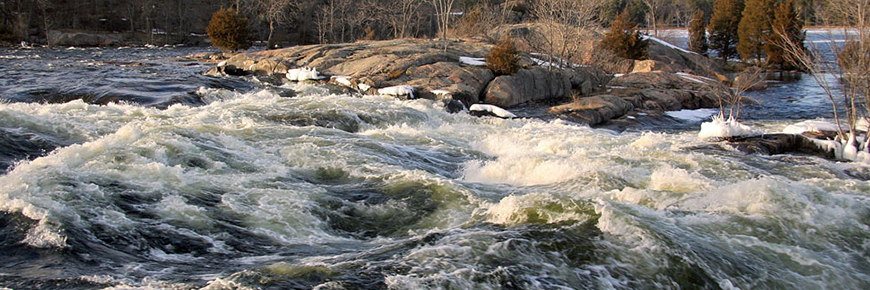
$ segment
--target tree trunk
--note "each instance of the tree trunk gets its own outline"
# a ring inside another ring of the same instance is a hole
[[[269,32],[267,42],[267,49],[272,49],[276,48],[276,46],[273,39],[274,25],[275,20],[270,20],[269,23]]]

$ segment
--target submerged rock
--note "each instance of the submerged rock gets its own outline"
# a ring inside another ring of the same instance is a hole
[[[749,137],[738,137],[726,138],[721,141],[728,141],[728,143],[739,151],[750,154],[772,155],[783,154],[790,154],[795,153],[816,156],[828,159],[835,159],[834,153],[821,148],[805,136],[797,134],[766,134],[762,135]]]
[[[474,116],[491,116],[508,119],[509,118],[516,118],[516,115],[502,108],[493,105],[481,104],[473,104],[469,109],[469,113]]]

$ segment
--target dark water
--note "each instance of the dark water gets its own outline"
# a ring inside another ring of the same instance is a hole
[[[250,79],[205,77],[198,74],[210,65],[171,61],[173,57],[200,51],[188,48],[125,50],[5,50],[0,107],[0,161],[5,169],[0,176],[0,288],[16,289],[699,289],[867,289],[870,285],[870,182],[853,176],[870,173],[866,164],[835,162],[807,156],[756,156],[711,148],[697,137],[698,121],[681,123],[674,119],[658,130],[630,130],[620,133],[555,120],[478,118],[463,114],[448,114],[439,104],[425,100],[403,101],[385,97],[335,94],[325,87],[303,84],[265,85]],[[747,122],[773,133],[791,122],[826,117],[825,101],[806,77],[798,81],[778,83],[754,96],[764,102],[746,110]],[[281,92],[296,91],[294,98]]]
[[[126,102],[163,108],[173,104],[200,105],[204,104],[197,96],[190,94],[199,87],[218,88],[242,88],[251,86],[237,80],[221,80],[200,75],[206,68],[206,64],[197,62],[175,62],[174,58],[191,54],[195,52],[203,52],[202,48],[167,47],[163,48],[125,48],[114,49],[49,49],[41,48],[13,49],[3,48],[2,53],[3,65],[0,69],[0,99],[16,102],[61,103],[80,99],[93,104],[105,104],[113,102]]]

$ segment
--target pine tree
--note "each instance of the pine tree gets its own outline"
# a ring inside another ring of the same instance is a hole
[[[631,15],[626,11],[616,17],[611,24],[610,30],[601,41],[602,47],[612,51],[621,57],[629,59],[645,59],[647,53],[646,49],[648,44],[648,40],[644,39],[639,32],[636,24],[631,21]]]
[[[706,34],[706,16],[702,10],[698,9],[695,14],[690,24],[689,33],[690,37],[689,44],[689,50],[693,51],[706,56],[708,49],[708,42]]]
[[[741,57],[745,61],[755,59],[759,64],[764,56],[764,46],[771,34],[771,21],[774,17],[772,8],[773,0],[747,0],[738,27],[738,38],[737,49]]]
[[[785,53],[783,48],[785,41],[784,35],[794,43],[803,45],[805,37],[803,30],[803,22],[799,17],[794,6],[794,0],[788,0],[776,7],[774,19],[772,25],[773,32],[769,41],[764,47],[768,57],[767,59],[769,64],[778,66],[782,70],[804,69],[784,56]]]
[[[251,42],[249,39],[249,31],[247,27],[247,19],[242,17],[234,10],[222,8],[213,14],[206,31],[210,38],[213,45],[221,49],[236,52],[241,50],[250,48]]]
[[[738,55],[735,46],[737,39],[737,32],[743,8],[743,0],[718,0],[714,3],[713,14],[708,29],[710,31],[709,44],[710,49],[717,50],[719,55],[722,59],[723,63],[729,58]]]

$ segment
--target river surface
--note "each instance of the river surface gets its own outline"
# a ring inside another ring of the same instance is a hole
[[[632,128],[618,133],[559,120],[476,118],[464,113],[450,114],[437,102],[331,93],[326,87],[304,84],[269,85],[245,78],[215,78],[198,75],[212,65],[172,61],[174,57],[202,51],[193,48],[125,49],[76,50],[6,49],[0,52],[0,245],[0,289],[593,289],[869,289],[870,277],[870,171],[866,165],[795,155],[766,156],[748,155],[697,140],[699,121],[672,120],[661,128]],[[796,121],[829,117],[827,101],[808,76],[797,81],[773,83],[744,114],[746,122],[765,132],[776,132]]]

